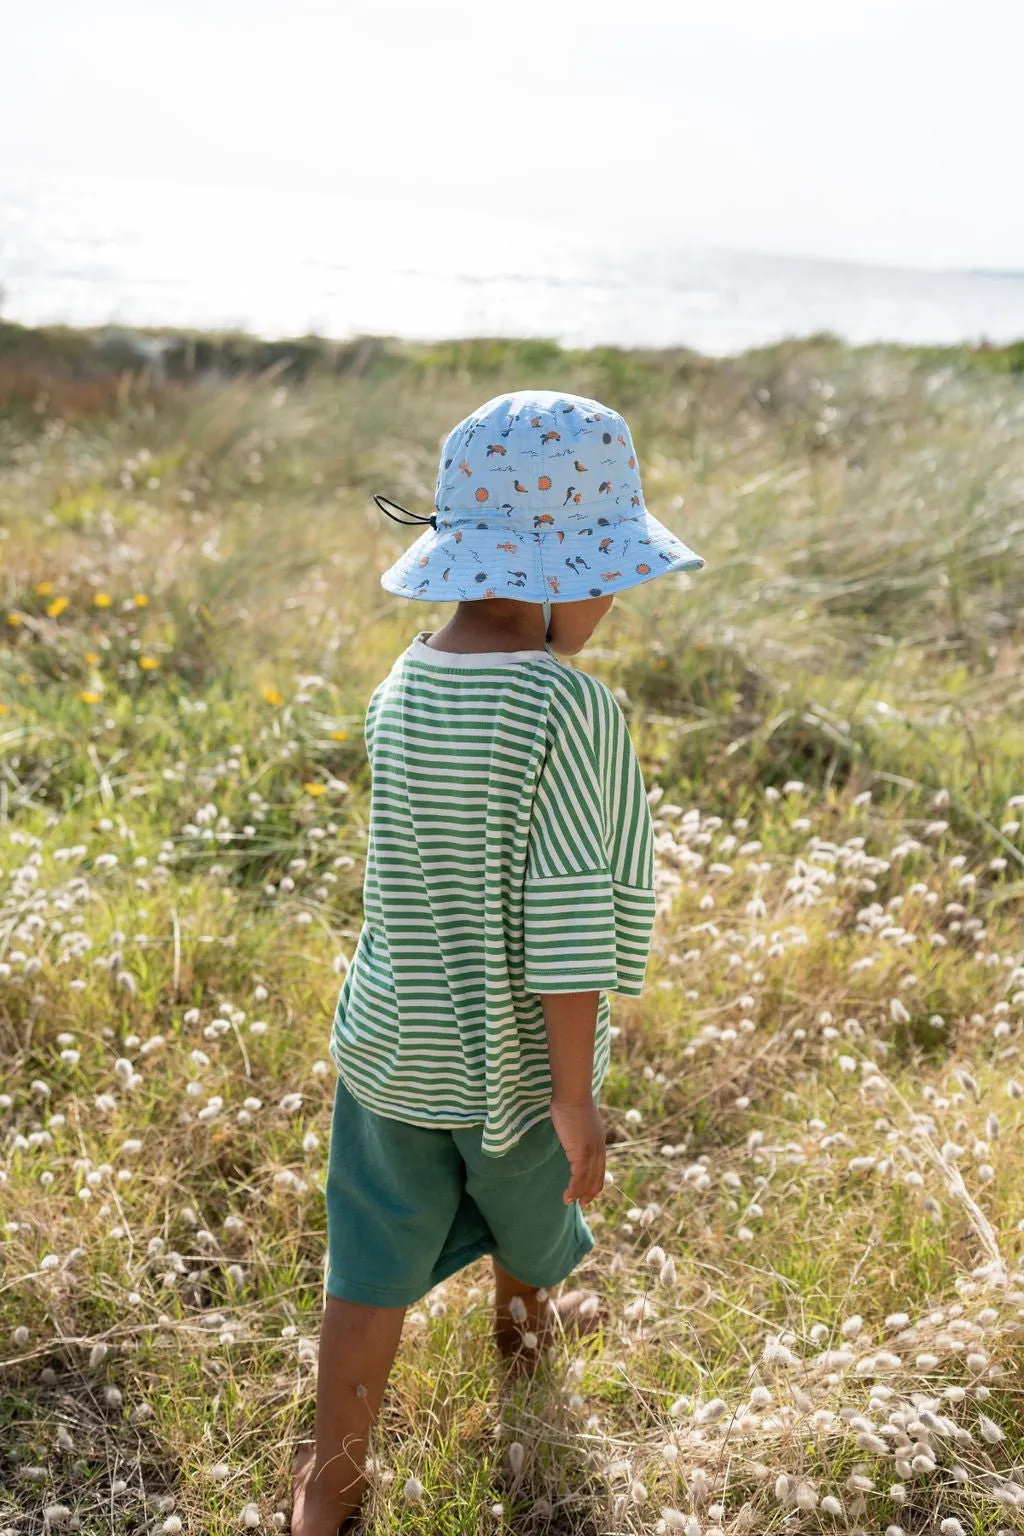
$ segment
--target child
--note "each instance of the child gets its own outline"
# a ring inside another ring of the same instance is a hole
[[[390,593],[459,607],[440,631],[418,635],[371,698],[364,726],[373,780],[362,932],[338,1002],[331,1049],[338,1073],[327,1184],[329,1270],[319,1360],[315,1442],[295,1459],[294,1536],[333,1536],[362,1503],[366,1446],[399,1341],[405,1309],[458,1269],[488,1254],[495,1270],[495,1338],[502,1353],[533,1363],[552,1329],[571,1323],[582,1298],[547,1299],[593,1245],[581,1210],[604,1186],[606,1136],[596,1104],[609,1056],[608,993],[640,994],[654,913],[652,833],[644,786],[621,712],[605,685],[555,659],[578,654],[618,593],[664,572],[697,569],[704,562],[646,511],[629,430],[621,416],[594,401],[550,392],[522,392],[490,400],[450,432],[441,457],[433,514],[420,538],[381,580]]]

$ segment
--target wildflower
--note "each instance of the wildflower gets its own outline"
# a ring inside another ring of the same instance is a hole
[[[142,670],[147,671],[157,670],[160,666],[160,659],[148,655],[144,655],[139,657],[139,665]]]
[[[148,596],[143,593],[136,593],[133,597],[133,603],[138,608],[143,608],[148,606],[149,600]]]
[[[9,712],[9,707],[6,703],[0,702],[0,716]]]
[[[343,741],[348,739],[348,732],[344,730],[335,730],[330,733],[330,739],[337,741]]]
[[[80,701],[89,705],[94,705],[100,703],[103,696],[98,691],[92,690],[80,690],[77,696]]]
[[[22,616],[14,611],[7,613],[7,622],[10,626],[15,627],[19,626],[23,621]]]
[[[87,664],[91,666],[98,666],[100,662],[100,654],[94,651],[89,651],[84,654],[84,659]]]
[[[180,1517],[176,1515],[170,1515],[163,1522],[161,1529],[165,1536],[179,1536],[183,1529],[183,1525]]]
[[[284,703],[283,697],[277,689],[271,686],[264,686],[260,691],[265,702],[273,706],[278,707]]]
[[[65,596],[58,596],[48,605],[46,611],[49,617],[56,618],[60,616],[68,607],[69,601]]]
[[[305,791],[312,796],[320,796],[326,792],[326,787],[323,783],[307,782],[303,786]]]
[[[93,603],[95,607],[103,609],[111,606],[112,600],[111,595],[105,592],[97,592],[93,598]]]
[[[424,1492],[423,1486],[419,1479],[414,1476],[410,1476],[406,1481],[404,1485],[403,1492],[406,1501],[414,1503],[422,1500]]]
[[[248,1503],[241,1512],[239,1519],[241,1524],[244,1528],[255,1529],[260,1525],[260,1514],[258,1506],[254,1503]]]

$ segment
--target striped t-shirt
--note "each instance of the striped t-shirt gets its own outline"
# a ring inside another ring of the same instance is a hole
[[[652,825],[642,777],[620,709],[606,685],[540,651],[463,655],[430,649],[421,636],[403,653],[370,701],[364,729],[373,778],[362,931],[337,1005],[330,1051],[346,1088],[360,1103],[381,1115],[423,1126],[453,1128],[483,1123],[483,1150],[499,1156],[547,1114],[552,1085],[540,993],[600,991],[594,1075],[595,1094],[606,1073],[609,1053],[608,992],[641,993],[654,915]]]

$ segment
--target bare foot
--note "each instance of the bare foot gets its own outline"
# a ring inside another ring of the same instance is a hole
[[[345,1493],[333,1493],[315,1473],[315,1447],[310,1444],[298,1447],[293,1462],[293,1499],[290,1530],[293,1536],[356,1536],[359,1505]]]

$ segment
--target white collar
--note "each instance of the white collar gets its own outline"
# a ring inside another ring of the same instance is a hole
[[[414,661],[445,669],[460,669],[491,668],[520,663],[554,659],[548,650],[497,651],[480,653],[459,653],[443,651],[429,646],[425,643],[431,632],[423,631],[413,639],[406,654]]]

